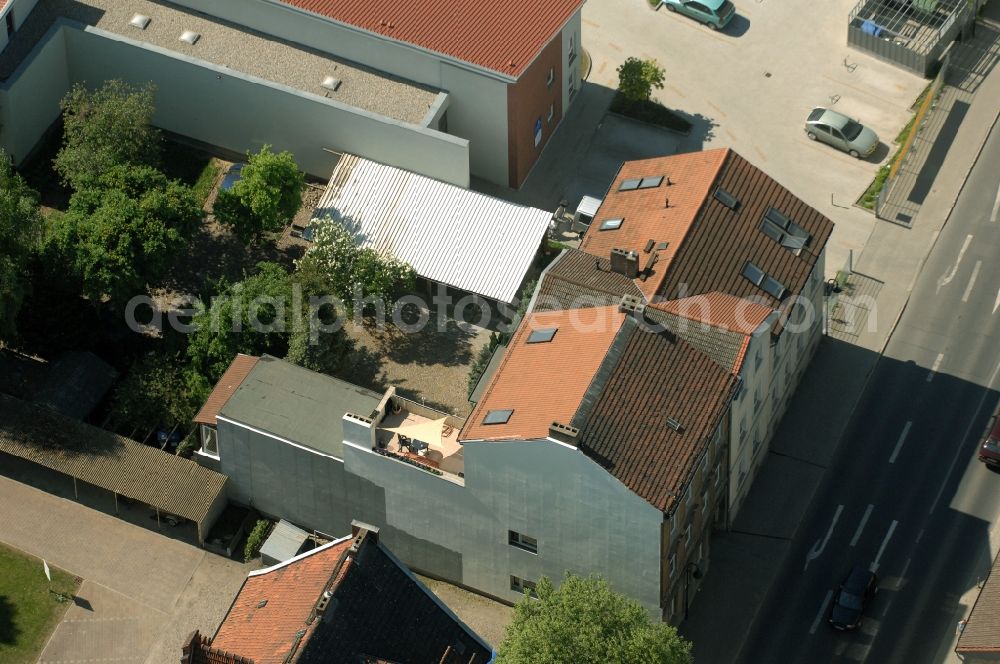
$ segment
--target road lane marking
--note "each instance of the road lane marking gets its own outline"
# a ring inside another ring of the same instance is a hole
[[[969,234],[966,238],[960,251],[956,262],[952,267],[950,271],[947,275],[943,275],[937,282],[937,288],[936,292],[939,292],[941,288],[952,281],[956,273],[964,255],[973,238],[973,235]]]
[[[919,543],[923,536],[925,531],[925,529],[921,529],[916,538],[915,543]]]
[[[879,561],[884,552],[885,549],[898,524],[898,520],[893,520],[880,547],[875,559],[872,563],[869,568],[872,573],[876,573],[879,567]]]
[[[894,463],[903,445],[912,425],[912,421],[908,421],[900,435],[897,443],[889,459],[890,464]]]
[[[981,260],[976,262],[968,285],[963,295],[962,300],[963,302],[967,302],[980,270],[981,269],[982,261]]]
[[[850,547],[855,547],[868,520],[873,509],[873,505],[869,503],[860,523],[859,524],[855,533],[850,542]]]
[[[803,571],[808,568],[809,563],[814,559],[821,555],[830,538],[838,520],[843,510],[844,505],[840,504],[837,508],[831,523],[825,537],[822,541],[817,540],[812,549],[807,554],[806,562]]]
[[[833,594],[833,590],[828,590],[816,616],[810,628],[809,633],[810,635],[814,635],[823,616],[826,612],[828,606],[832,598]]]
[[[926,382],[931,382],[934,376],[938,371],[944,357],[943,353],[939,353],[936,358],[929,373],[928,373],[926,378]]]
[[[986,389],[975,411],[975,415],[970,421],[964,434],[960,440],[960,443],[964,443],[968,438],[976,419],[987,397],[992,390],[992,386],[997,377],[1000,372],[1000,363],[999,363],[985,386]],[[959,446],[943,481],[933,502],[928,514],[933,514],[958,460],[960,456],[964,456],[964,451]]]
[[[998,218],[998,214],[1000,214],[1000,185],[998,185],[998,188],[995,202],[991,213],[990,222],[995,223]]]

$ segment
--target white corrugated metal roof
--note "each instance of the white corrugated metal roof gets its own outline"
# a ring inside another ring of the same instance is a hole
[[[389,253],[413,266],[417,274],[425,278],[500,301],[513,302],[519,287],[543,239],[552,213],[515,204],[352,155],[344,155],[337,164],[327,189],[313,215],[316,219],[328,215],[351,231],[360,246],[369,246],[382,253]]]

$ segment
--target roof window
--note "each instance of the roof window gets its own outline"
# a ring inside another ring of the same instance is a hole
[[[663,176],[651,176],[647,177],[642,178],[638,187],[639,189],[654,188],[658,187],[662,182],[664,178]]]
[[[766,273],[752,262],[747,261],[743,267],[742,275],[754,284],[776,299],[781,300],[787,293],[787,289],[783,284]]]
[[[333,91],[337,91],[343,81],[333,76],[326,76],[320,85],[324,88]]]
[[[606,219],[601,223],[599,227],[599,231],[612,230],[616,230],[620,228],[623,222],[623,218]]]
[[[528,344],[551,342],[559,328],[540,328],[532,331],[529,335],[527,341]]]
[[[753,263],[749,261],[747,261],[741,274],[755,285],[759,286],[766,275],[763,271]]]
[[[797,256],[803,248],[809,246],[812,236],[803,228],[786,217],[775,208],[769,208],[761,221],[760,231]]]
[[[635,190],[639,188],[642,180],[638,178],[630,178],[622,181],[619,187],[618,191],[628,191]]]
[[[666,420],[667,426],[677,432],[682,433],[684,429],[680,422],[676,419],[671,417]]]
[[[722,187],[718,187],[714,193],[714,197],[724,205],[734,211],[739,209],[740,205],[740,201]]]
[[[151,21],[150,17],[138,13],[134,15],[130,21],[130,25],[131,25],[144,31]]]
[[[766,292],[776,299],[781,300],[784,296],[786,292],[786,288],[782,283],[771,277],[766,275],[760,286]]]
[[[512,415],[513,411],[512,409],[505,409],[503,410],[492,410],[488,411],[483,421],[483,425],[488,425],[503,424],[507,423]]]
[[[179,40],[187,43],[193,46],[200,38],[201,34],[190,30],[185,30],[180,37]]]

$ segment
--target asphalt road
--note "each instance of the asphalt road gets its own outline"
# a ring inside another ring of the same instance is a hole
[[[997,403],[1000,380],[1000,171],[1000,132],[994,129],[945,227],[916,282],[909,303],[877,365],[837,453],[793,543],[786,565],[778,576],[743,649],[741,661],[747,664],[845,662],[917,664],[949,661],[957,621],[969,613],[960,597],[975,585],[992,560],[988,534],[1000,511],[1000,476],[976,460],[976,448]],[[827,624],[827,613],[836,587],[854,564],[869,567],[879,575],[879,593],[866,611],[863,626],[855,633],[837,632]]]

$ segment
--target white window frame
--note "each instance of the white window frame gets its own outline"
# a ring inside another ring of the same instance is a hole
[[[547,87],[551,87],[554,81],[554,68],[550,68],[548,74],[546,81],[546,85]]]
[[[200,424],[199,429],[199,446],[198,453],[205,456],[218,460],[220,459],[218,444],[218,433],[217,428],[206,424]],[[205,448],[206,436],[206,432],[212,432],[210,438],[214,439],[215,447],[214,452]]]
[[[685,548],[685,551],[687,551],[691,541],[692,535],[692,528],[690,523],[686,526],[685,533],[685,540],[684,544]]]
[[[568,63],[571,64],[573,63],[577,56],[575,41],[575,34],[570,34],[568,44]]]
[[[706,489],[703,495],[703,499],[702,512],[705,516],[707,513],[710,501],[709,498],[710,490]]]
[[[554,117],[554,104],[550,104],[550,105],[547,117],[547,123],[551,123]]]
[[[685,498],[685,505],[690,507],[692,500],[692,487],[689,483],[686,493]]]
[[[671,553],[668,560],[669,574],[668,578],[672,579],[675,577],[676,567],[676,553]]]

